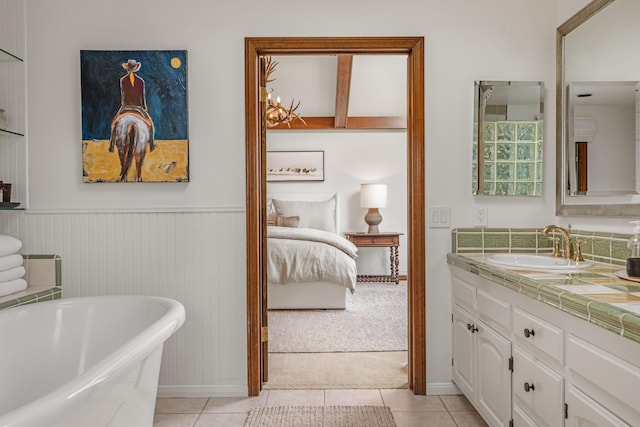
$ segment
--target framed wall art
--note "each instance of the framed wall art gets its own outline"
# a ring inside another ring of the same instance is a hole
[[[81,82],[83,182],[189,182],[189,157],[187,83],[187,50],[80,50]]]
[[[268,182],[297,181],[324,181],[324,151],[268,151],[266,161],[267,174],[266,175]]]

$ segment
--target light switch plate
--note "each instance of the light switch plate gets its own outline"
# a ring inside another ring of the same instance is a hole
[[[450,221],[451,211],[450,207],[430,207],[428,210],[428,222],[429,228],[450,228]]]

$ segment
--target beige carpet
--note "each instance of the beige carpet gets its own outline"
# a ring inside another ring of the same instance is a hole
[[[407,298],[407,281],[401,281],[399,285],[384,283],[358,283],[355,292],[345,310],[269,310],[268,318],[269,336],[269,352],[280,353],[362,352],[383,351],[403,351],[408,349],[407,328],[408,321]]]
[[[286,406],[284,407],[261,407],[255,408],[250,411],[244,426],[249,427],[274,427],[285,426],[308,427],[396,427],[393,416],[388,407],[378,406]]]
[[[269,353],[269,380],[264,385],[264,389],[385,389],[408,388],[407,351],[398,352],[366,352],[344,353]]]

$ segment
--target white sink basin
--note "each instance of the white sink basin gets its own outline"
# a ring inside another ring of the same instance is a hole
[[[488,263],[505,267],[524,269],[529,269],[549,271],[560,272],[569,272],[582,270],[590,267],[593,263],[586,261],[577,262],[575,261],[568,261],[563,258],[558,258],[546,255],[528,254],[518,254],[508,253],[506,254],[495,254],[487,256],[485,259]]]

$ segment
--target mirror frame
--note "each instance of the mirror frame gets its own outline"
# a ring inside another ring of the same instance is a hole
[[[528,197],[542,197],[543,180],[541,175],[537,180],[538,170],[537,163],[538,155],[532,160],[518,160],[516,152],[513,163],[517,166],[518,162],[534,163],[533,179],[522,179],[514,178],[512,191],[503,193],[484,191],[485,178],[484,171],[486,161],[496,163],[497,157],[497,149],[493,160],[488,160],[484,158],[485,153],[484,146],[487,142],[484,138],[485,134],[484,130],[485,116],[487,105],[483,103],[480,87],[484,84],[499,87],[504,91],[510,88],[535,87],[539,89],[538,97],[539,101],[538,106],[542,119],[538,121],[544,122],[544,113],[545,93],[544,81],[518,80],[475,80],[474,85],[474,140],[473,144],[476,149],[472,163],[472,182],[472,196],[505,196]],[[519,194],[517,188],[524,182],[534,182],[533,194]],[[504,120],[492,120],[487,122],[531,122],[535,120],[506,119]],[[538,140],[530,141],[535,144],[537,153]],[[497,186],[501,182],[497,179],[493,179]],[[539,194],[535,194],[535,187],[539,187]],[[544,136],[539,143],[544,144]],[[501,142],[496,138],[493,143]],[[477,167],[473,172],[473,163]],[[513,172],[517,175],[517,167]]]
[[[567,123],[566,118],[566,100],[564,74],[565,57],[564,52],[564,37],[587,21],[605,7],[616,0],[594,0],[557,28],[556,35],[556,215],[561,216],[596,216],[619,217],[640,217],[640,204],[565,204],[566,190],[566,179],[564,167],[566,152],[565,136]]]

